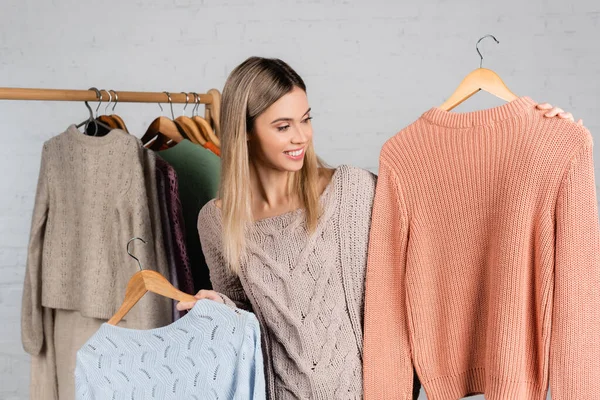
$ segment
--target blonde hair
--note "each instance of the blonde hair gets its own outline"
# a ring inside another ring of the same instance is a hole
[[[222,164],[219,194],[221,201],[223,248],[223,253],[231,271],[235,274],[239,273],[240,261],[244,254],[246,245],[245,237],[254,220],[251,207],[250,170],[249,152],[247,134],[253,130],[255,119],[280,98],[297,87],[306,92],[306,87],[302,79],[291,67],[281,60],[251,57],[235,68],[229,76],[223,88],[220,120],[222,136],[221,141],[221,156]],[[306,221],[309,232],[314,232],[320,212],[319,194],[318,185],[320,161],[317,157],[311,141],[307,147],[303,167],[289,179],[289,193],[299,193],[305,210]]]

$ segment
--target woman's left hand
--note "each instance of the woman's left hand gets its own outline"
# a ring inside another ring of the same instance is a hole
[[[562,119],[567,119],[575,122],[573,115],[569,112],[566,112],[562,109],[558,107],[553,107],[550,103],[537,104],[537,109],[547,111],[544,116],[549,118],[558,117]],[[581,118],[576,124],[583,126],[583,122]]]

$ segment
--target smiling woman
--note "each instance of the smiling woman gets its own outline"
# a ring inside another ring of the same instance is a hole
[[[220,198],[207,204],[200,213],[198,223],[201,240],[215,291],[201,291],[196,298],[207,298],[254,311],[261,325],[268,397],[279,400],[303,398],[320,399],[362,399],[362,317],[368,234],[375,187],[375,176],[367,171],[347,166],[329,169],[315,156],[311,112],[304,82],[289,66],[278,59],[250,58],[234,70],[227,81],[223,93],[221,122],[222,128],[222,175]],[[180,304],[178,308],[189,308],[191,304]]]
[[[220,201],[223,218],[224,253],[232,270],[237,271],[240,256],[245,246],[245,229],[251,221],[303,207],[306,211],[307,225],[310,231],[314,231],[319,211],[319,169],[323,166],[316,156],[312,143],[312,129],[306,87],[301,77],[283,61],[252,57],[232,71],[223,92],[222,123],[223,138]]]
[[[222,101],[222,176],[219,198],[206,204],[198,217],[198,228],[214,291],[201,290],[195,298],[205,298],[253,311],[260,322],[264,356],[266,384],[269,399],[363,399],[363,315],[368,242],[376,179],[370,172],[344,165],[333,170],[325,167],[314,152],[310,107],[304,83],[297,73],[281,60],[252,57],[232,71],[225,85]],[[414,381],[407,382],[413,389],[412,398],[417,398],[420,387],[417,375],[413,375]],[[561,110],[545,106],[549,118],[555,117]],[[179,303],[178,309],[190,309],[194,303]],[[571,115],[562,114],[561,118],[573,119]]]

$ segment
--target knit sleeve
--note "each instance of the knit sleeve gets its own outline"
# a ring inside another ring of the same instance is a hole
[[[24,282],[21,319],[21,333],[23,346],[26,352],[32,355],[38,355],[42,349],[43,341],[43,327],[41,297],[41,273],[46,225],[49,209],[49,189],[47,144],[45,145],[42,152],[40,168],[31,225]]]
[[[153,218],[154,214],[154,198],[151,180],[155,179],[155,172],[150,172],[154,165],[150,165],[150,161],[143,150],[139,149],[138,157],[129,167],[131,174],[129,185],[126,192],[121,195],[121,201],[118,207],[122,237],[126,240],[136,237],[143,239],[147,244],[137,241],[133,241],[130,248],[131,252],[140,260],[143,268],[153,269],[157,260],[156,253],[155,235]],[[125,253],[120,252],[126,265],[135,267],[126,270],[134,272],[138,267],[136,262]],[[158,209],[158,217],[160,220],[160,213]]]
[[[266,397],[266,390],[264,374],[264,368],[260,334],[259,323],[252,314],[246,327],[244,341],[239,356],[238,378],[236,381],[236,387],[234,400],[264,400]]]
[[[230,272],[227,267],[227,263],[222,252],[222,246],[220,226],[214,214],[217,210],[215,205],[211,202],[204,206],[199,214],[198,221],[198,230],[202,248],[209,270],[211,282],[214,290],[222,295],[225,304],[233,308],[240,308],[245,310],[252,311],[252,307],[249,300],[246,295],[240,280],[238,276]]]
[[[550,385],[553,398],[569,400],[589,400],[598,398],[600,391],[600,235],[593,163],[592,140],[590,135],[587,142],[574,159],[561,185],[556,206],[554,291],[551,332]]]
[[[408,238],[408,220],[406,208],[396,177],[392,169],[382,158],[376,189],[371,226],[366,279],[364,345],[364,395],[366,400],[392,399],[401,400],[408,400],[412,399],[413,374],[407,317],[406,288],[406,253]]]
[[[165,244],[161,216],[161,207],[160,202],[165,200],[159,196],[157,181],[156,154],[152,151],[143,148],[144,160],[144,180],[146,184],[146,189],[149,218],[146,222],[150,225],[151,233],[153,237],[153,242],[155,257],[155,264],[153,269],[155,269],[164,276],[168,278],[170,275],[170,271]]]
[[[168,202],[172,236],[175,249],[175,257],[177,268],[177,274],[181,291],[191,294],[194,294],[194,285],[186,243],[185,228],[182,205],[179,196],[179,184],[177,174],[174,168],[164,160],[163,162],[167,170],[169,202]]]
[[[139,270],[137,263],[125,253],[125,246],[128,240],[134,237],[143,238],[146,244],[139,241],[132,242],[130,250],[140,261],[144,269],[156,271],[168,279],[170,273],[163,240],[156,176],[155,154],[140,147],[138,151],[138,159],[129,166],[131,170],[131,180],[128,190],[122,197],[119,212],[121,216],[120,227],[123,240],[123,251],[119,253],[122,258],[123,267],[122,271],[126,279],[121,280],[125,285],[134,273]],[[171,300],[162,296],[153,296],[145,295],[128,314],[124,319],[130,322],[132,327],[139,329],[148,329],[168,324],[172,321]],[[119,305],[125,294],[125,287],[118,288],[117,295]]]

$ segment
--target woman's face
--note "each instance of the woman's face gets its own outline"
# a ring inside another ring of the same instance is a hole
[[[306,93],[296,86],[292,91],[280,98],[255,119],[254,129],[249,135],[249,148],[251,160],[267,167],[281,171],[297,171],[302,168],[306,149],[312,142],[312,128],[310,120],[310,110]]]

